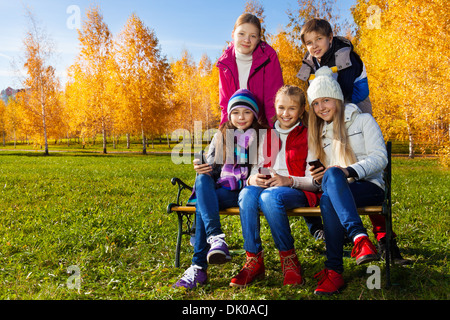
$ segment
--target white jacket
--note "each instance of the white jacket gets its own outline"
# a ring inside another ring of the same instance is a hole
[[[373,183],[384,189],[385,185],[383,178],[383,171],[388,162],[386,148],[383,136],[380,128],[373,116],[367,113],[362,113],[360,109],[354,104],[347,104],[345,107],[345,120],[351,146],[357,159],[356,163],[349,166],[358,173],[358,180],[365,180]],[[331,163],[330,159],[332,148],[331,146],[333,134],[332,123],[324,125],[322,135],[323,146],[327,157],[327,163]]]

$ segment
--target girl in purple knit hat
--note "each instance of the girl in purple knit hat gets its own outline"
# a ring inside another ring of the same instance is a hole
[[[227,107],[228,121],[221,125],[218,131],[211,141],[205,163],[200,163],[200,160],[194,160],[194,169],[197,174],[194,187],[194,193],[196,201],[196,226],[194,252],[191,265],[172,287],[184,287],[188,289],[192,289],[199,285],[205,284],[207,280],[207,270],[208,264],[222,264],[232,260],[230,255],[220,221],[219,210],[231,207],[237,207],[239,192],[245,185],[253,164],[257,164],[257,152],[258,130],[262,128],[257,119],[259,109],[254,95],[246,89],[236,91],[230,99]]]

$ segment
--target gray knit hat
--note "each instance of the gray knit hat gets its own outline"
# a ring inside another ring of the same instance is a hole
[[[332,98],[344,101],[343,94],[339,84],[333,77],[333,72],[328,66],[323,66],[315,72],[315,77],[310,84],[309,88],[307,89],[307,93],[308,101],[310,105],[315,99],[320,98],[326,98],[324,97]]]

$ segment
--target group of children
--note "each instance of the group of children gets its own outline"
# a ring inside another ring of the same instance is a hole
[[[282,72],[275,50],[261,40],[261,26],[258,18],[250,14],[243,14],[238,19],[232,33],[233,40],[218,61],[217,66],[220,71],[220,103],[222,115],[219,131],[211,142],[205,164],[194,160],[194,169],[197,173],[194,187],[196,199],[196,229],[192,264],[174,286],[192,289],[207,282],[207,265],[227,263],[231,258],[220,223],[219,210],[239,206],[246,261],[239,273],[231,279],[230,286],[242,288],[265,276],[264,254],[260,233],[260,210],[268,222],[275,245],[279,252],[285,285],[301,285],[305,282],[295,247],[286,210],[298,207],[320,207],[322,217],[305,218],[309,230],[316,238],[325,240],[327,258],[324,269],[315,275],[319,282],[314,294],[336,294],[343,288],[343,247],[346,236],[354,243],[352,254],[358,265],[378,259],[377,249],[372,243],[357,211],[358,206],[380,205],[384,198],[384,184],[382,173],[388,161],[383,135],[371,113],[368,86],[364,65],[354,51],[350,42],[344,38],[334,37],[329,23],[321,19],[314,19],[306,23],[301,32],[301,38],[308,51],[298,74],[299,78],[309,82],[307,97],[310,108],[306,112],[306,96],[300,88],[283,84]],[[392,253],[384,252],[386,231],[384,219],[370,216],[380,255],[389,254],[400,263],[405,263],[394,241]],[[230,138],[234,139],[231,151],[226,141]],[[251,153],[257,149],[256,161]]]

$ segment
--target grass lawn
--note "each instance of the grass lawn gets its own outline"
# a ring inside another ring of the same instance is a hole
[[[353,259],[346,258],[344,278],[348,284],[342,294],[328,298],[317,297],[312,293],[317,285],[313,275],[321,270],[325,261],[324,247],[309,236],[303,218],[291,218],[291,225],[307,283],[301,288],[283,287],[278,253],[274,246],[267,223],[262,218],[262,234],[266,255],[266,279],[244,290],[228,288],[229,281],[241,268],[245,258],[242,249],[243,242],[238,217],[223,217],[222,222],[229,246],[233,251],[233,261],[226,265],[209,267],[209,284],[190,292],[170,288],[190,264],[193,250],[185,237],[183,244],[181,268],[173,268],[177,225],[176,216],[165,214],[167,203],[175,201],[176,187],[171,185],[170,179],[176,176],[191,184],[195,176],[190,165],[174,165],[168,155],[109,154],[53,153],[45,158],[41,153],[7,151],[0,154],[0,299],[133,299],[160,300],[175,299],[208,300],[221,299],[252,300],[317,299],[348,300],[365,299],[448,300],[450,291],[448,262],[449,242],[450,171],[439,168],[437,160],[393,158],[393,194],[394,230],[398,235],[399,245],[405,257],[413,260],[413,264],[405,267],[394,267],[392,271],[393,286],[389,289],[384,288],[384,263],[375,262],[382,270],[382,289],[368,289],[366,282],[369,276],[366,266],[356,266]],[[75,268],[81,277],[80,289],[67,287],[77,283],[67,268]]]

